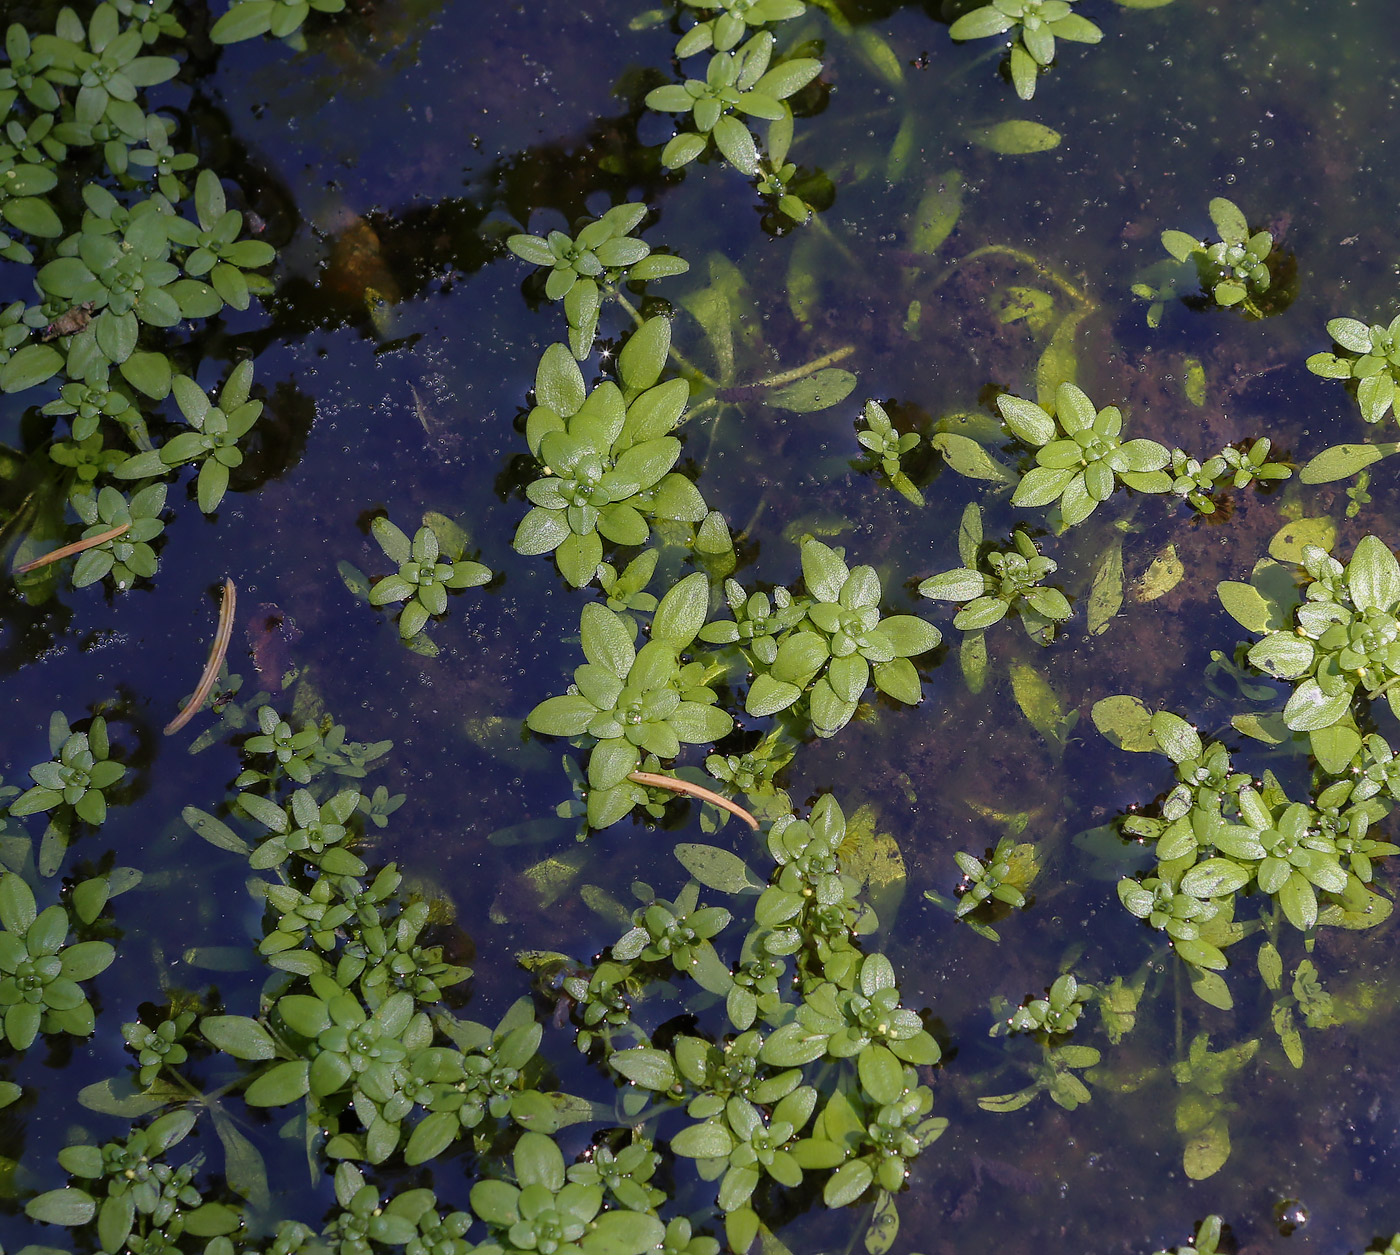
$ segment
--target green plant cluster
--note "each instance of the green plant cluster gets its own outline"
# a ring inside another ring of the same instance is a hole
[[[215,405],[194,380],[198,350],[183,329],[228,307],[242,311],[271,285],[262,272],[277,256],[272,245],[249,236],[242,211],[230,207],[218,175],[175,147],[184,129],[158,109],[147,112],[146,90],[171,82],[181,69],[177,58],[153,50],[186,34],[166,2],[138,6],[98,3],[85,24],[70,7],[60,10],[52,32],[32,33],[15,23],[6,32],[7,63],[0,71],[0,112],[7,138],[0,148],[1,253],[32,279],[33,296],[10,300],[0,317],[0,392],[26,393],[48,383],[53,394],[41,411],[58,421],[28,454],[34,461],[62,467],[60,498],[33,498],[7,525],[24,522],[33,555],[55,546],[68,507],[87,525],[86,540],[128,522],[130,531],[83,553],[72,573],[77,587],[108,578],[120,590],[156,573],[153,541],[162,529],[165,483],[149,483],[127,498],[125,481],[164,481],[178,466],[198,466],[197,497],[202,511],[217,509],[263,403],[250,400],[251,363],[233,369]],[[182,422],[164,418],[159,407],[173,392]],[[24,585],[37,590],[49,576],[29,576]]]
[[[885,409],[877,402],[872,400],[866,403],[861,417],[865,425],[857,430],[857,439],[877,463],[891,486],[914,505],[921,506],[925,503],[922,493],[902,468],[901,459],[919,445],[922,439],[918,432],[899,433],[895,429]]]
[[[789,101],[820,75],[823,63],[812,57],[788,57],[773,63],[776,39],[768,25],[800,17],[808,10],[804,0],[716,0],[711,4],[685,0],[687,7],[717,14],[694,24],[676,43],[675,58],[683,61],[705,52],[710,54],[703,76],[652,89],[645,98],[648,108],[688,118],[692,129],[682,129],[664,146],[660,159],[667,168],[679,169],[705,154],[712,146],[737,169],[757,181],[760,192],[775,199],[779,211],[793,222],[807,222],[812,208],[799,193],[798,167],[786,160],[793,135],[793,114]],[[748,119],[768,120],[766,160]]]
[[[1145,439],[1121,440],[1123,416],[1115,405],[1097,410],[1082,389],[1071,383],[1061,383],[1056,390],[1054,413],[1033,402],[1004,393],[996,400],[1005,424],[1015,436],[1036,449],[1036,466],[1023,476],[1012,497],[1013,505],[1042,506],[1058,503],[1060,516],[1066,528],[1084,520],[1122,484],[1142,492],[1159,493],[1170,491],[1172,480],[1164,469],[1170,462],[1170,452],[1157,442]]]
[[[464,559],[455,532],[448,533],[449,550],[444,551],[443,540],[429,523],[420,527],[411,539],[387,518],[380,515],[371,522],[371,532],[386,556],[398,566],[398,572],[379,578],[368,591],[370,605],[381,606],[403,603],[398,622],[399,635],[406,643],[419,638],[430,619],[445,614],[447,607],[447,592],[481,586],[490,580],[492,573],[483,563]],[[437,648],[422,637],[419,646],[423,653],[434,654]]]
[[[1266,230],[1251,232],[1244,214],[1233,202],[1223,197],[1215,197],[1208,205],[1209,215],[1221,239],[1211,244],[1177,230],[1163,231],[1162,244],[1177,262],[1194,267],[1202,289],[1217,306],[1238,308],[1254,319],[1265,315],[1257,300],[1270,290],[1273,278],[1268,263],[1274,244],[1272,234]],[[1153,294],[1157,301],[1164,299],[1161,294]]]
[[[949,29],[950,38],[960,41],[1009,35],[1007,64],[1011,80],[1018,96],[1024,100],[1032,100],[1039,75],[1056,59],[1056,39],[1096,45],[1104,38],[1099,26],[1072,10],[1073,0],[994,0],[989,4],[971,10],[953,22]]]
[[[1307,369],[1320,377],[1356,381],[1355,397],[1363,419],[1370,424],[1380,423],[1392,409],[1400,376],[1400,314],[1387,325],[1367,324],[1352,318],[1335,318],[1328,321],[1325,327],[1342,354],[1327,352],[1312,355],[1306,360]]]
[[[844,869],[847,822],[836,799],[824,794],[805,821],[789,813],[770,826],[765,845],[777,868],[753,904],[753,921],[731,966],[717,957],[714,942],[734,918],[729,908],[698,906],[701,886],[734,896],[764,884],[735,854],[711,846],[688,846],[684,863],[694,877],[672,903],[649,897],[601,963],[565,976],[560,989],[570,999],[581,1045],[605,1050],[609,1068],[652,1097],[654,1108],[640,1092],[633,1103],[638,1119],[683,1107],[687,1121],[670,1136],[670,1153],[693,1160],[702,1178],[716,1182],[730,1248],[744,1253],[763,1230],[759,1204],[765,1182],[795,1190],[811,1175],[822,1181],[822,1198],[831,1208],[889,1195],[901,1189],[910,1163],[946,1128],[946,1120],[931,1116],[932,1095],[914,1069],[937,1063],[940,1049],[917,1013],[902,1007],[892,966],[880,953],[863,953],[854,938],[877,927],[873,912],[857,898],[860,881]],[[728,1025],[713,1038],[681,1033],[665,1049],[648,1044],[613,1047],[614,1037],[648,1042],[629,1010],[653,982],[674,980],[677,974],[688,975],[710,1000],[722,999]]]
[[[603,559],[603,540],[626,546],[645,546],[651,534],[650,520],[700,523],[709,511],[692,481],[673,469],[683,446],[672,433],[684,419],[689,387],[681,378],[659,383],[670,348],[670,320],[651,318],[629,339],[617,359],[618,383],[607,379],[589,392],[573,355],[564,345],[552,345],[542,356],[536,376],[535,400],[526,425],[527,444],[544,473],[525,489],[532,506],[517,529],[513,548],[525,555],[553,553],[557,567],[572,586],[580,587],[595,579]]]
[[[1300,563],[1309,580],[1300,596],[1280,597],[1271,586],[1268,598],[1255,584],[1224,583],[1219,591],[1223,605],[1239,623],[1264,637],[1249,649],[1249,663],[1261,672],[1294,685],[1281,717],[1289,730],[1311,735],[1314,753],[1329,764],[1348,760],[1363,744],[1353,713],[1353,699],[1359,694],[1374,702],[1384,696],[1392,712],[1400,712],[1400,575],[1400,564],[1384,541],[1371,534],[1359,541],[1346,565],[1317,545],[1304,546]],[[1262,583],[1268,567],[1255,575]]]
[[[1156,815],[1134,814],[1123,821],[1123,832],[1151,843],[1157,864],[1150,874],[1120,879],[1117,894],[1127,911],[1167,934],[1173,949],[1190,967],[1194,992],[1213,1005],[1229,1008],[1234,1000],[1220,973],[1229,965],[1224,951],[1246,935],[1235,915],[1240,896],[1254,888],[1271,935],[1282,921],[1307,934],[1318,926],[1371,927],[1385,920],[1391,904],[1371,888],[1374,860],[1400,851],[1400,847],[1371,835],[1400,796],[1389,790],[1386,771],[1366,759],[1389,751],[1378,737],[1365,750],[1357,737],[1355,761],[1350,755],[1311,801],[1292,801],[1271,771],[1257,788],[1248,775],[1234,770],[1228,750],[1218,742],[1206,743],[1189,723],[1168,711],[1149,712],[1129,699],[1113,698],[1096,707],[1096,721],[1113,733],[1142,738],[1133,748],[1151,748],[1167,755],[1175,765],[1177,781]]]
[[[293,48],[305,47],[302,27],[311,12],[338,13],[345,9],[345,0],[231,0],[230,7],[214,24],[209,36],[216,44],[232,44],[267,34],[286,40]]]
[[[805,596],[794,596],[785,589],[775,590],[772,601],[761,591],[745,597],[741,586],[726,587],[733,620],[719,620],[700,629],[700,639],[713,644],[737,646],[753,676],[745,698],[745,711],[752,716],[768,716],[787,710],[806,697],[806,713],[817,736],[831,737],[850,721],[869,686],[901,703],[915,705],[922,695],[918,673],[910,659],[934,649],[942,638],[937,628],[915,615],[882,615],[880,577],[871,566],[848,567],[841,553],[810,537],[800,546]]]
[[[628,776],[640,766],[643,754],[674,759],[683,744],[707,744],[719,740],[733,728],[733,717],[718,707],[707,667],[700,661],[681,662],[704,621],[708,603],[708,583],[703,573],[696,572],[677,583],[658,605],[651,623],[651,637],[639,649],[634,645],[635,623],[599,604],[584,605],[581,617],[581,643],[586,662],[576,669],[568,693],[542,701],[528,714],[527,727],[550,736],[587,737],[592,747],[588,762],[588,816],[590,825],[599,829],[620,821],[634,806],[634,791],[625,786]]]
[[[605,295],[615,294],[620,282],[640,283],[686,273],[690,264],[680,257],[652,253],[649,245],[631,235],[648,213],[646,204],[632,202],[614,206],[597,219],[583,225],[573,238],[556,229],[544,237],[520,233],[508,237],[506,243],[512,253],[533,265],[548,269],[544,281],[544,294],[551,302],[563,299],[572,353],[581,362],[591,353]]]
[[[964,566],[924,579],[917,587],[921,597],[963,603],[952,624],[966,634],[983,631],[1015,612],[1029,636],[1040,643],[1048,645],[1056,630],[1071,614],[1070,603],[1058,588],[1041,586],[1043,581],[1058,569],[1054,561],[1041,555],[1029,535],[1019,528],[1013,535],[1013,550],[983,552],[982,509],[974,502],[965,508],[959,527],[958,546]]]

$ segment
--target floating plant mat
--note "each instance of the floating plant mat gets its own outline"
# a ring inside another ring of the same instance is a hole
[[[8,574],[0,638],[6,681],[0,826],[0,1237],[8,1250],[542,1252],[1231,1251],[1291,1241],[1331,1251],[1400,1250],[1396,1200],[1394,805],[1400,797],[1400,549],[1394,484],[1399,170],[1385,148],[1400,40],[1386,6],[1141,0],[551,4],[112,0],[9,6],[0,87],[0,528]]]

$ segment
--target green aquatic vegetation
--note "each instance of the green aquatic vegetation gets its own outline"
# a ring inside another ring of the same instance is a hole
[[[138,579],[149,579],[155,575],[158,563],[152,543],[164,530],[165,524],[160,516],[165,506],[167,486],[159,482],[140,489],[129,498],[111,485],[102,487],[96,494],[77,498],[72,504],[86,526],[80,537],[84,540],[106,537],[101,543],[85,549],[78,558],[71,577],[74,588],[81,588],[109,577],[118,592],[132,588]]]
[[[1053,1102],[1067,1111],[1072,1111],[1091,1100],[1092,1092],[1077,1073],[1096,1066],[1101,1062],[1101,1052],[1091,1047],[1065,1044],[1053,1045],[1043,1045],[1041,1058],[1024,1064],[1032,1076],[1031,1082],[1020,1090],[1004,1094],[978,1097],[978,1107],[997,1113],[1010,1113],[1026,1106],[1042,1093],[1047,1093]]]
[[[647,94],[646,105],[656,111],[689,115],[693,129],[680,132],[668,142],[661,154],[662,164],[675,170],[699,158],[712,143],[729,162],[749,177],[760,174],[760,155],[755,137],[740,115],[780,122],[791,113],[785,102],[819,75],[823,64],[814,58],[793,58],[772,64],[775,40],[771,33],[762,30],[732,50],[713,52],[703,79],[691,78],[682,84],[657,87]]]
[[[699,663],[681,664],[680,655],[694,641],[709,604],[704,574],[695,573],[676,585],[659,604],[652,622],[651,639],[636,649],[631,622],[597,604],[585,605],[581,618],[581,643],[586,662],[576,670],[567,694],[542,701],[527,717],[527,726],[537,733],[566,737],[587,736],[593,744],[588,763],[588,817],[594,828],[610,827],[632,809],[633,801],[623,782],[640,766],[643,752],[674,759],[683,744],[707,744],[723,738],[733,727],[732,717],[716,706],[717,696],[706,684],[705,668]]]
[[[345,9],[345,0],[232,0],[230,7],[215,23],[210,32],[211,39],[218,44],[231,44],[267,34],[286,40],[294,46],[304,46],[301,29],[311,12],[338,13]]]
[[[166,438],[162,427],[153,439],[145,403],[163,401],[172,390],[174,338],[187,323],[217,315],[224,305],[246,310],[252,294],[271,291],[270,280],[257,272],[276,258],[271,244],[247,238],[243,214],[228,207],[220,179],[191,155],[175,148],[176,123],[147,105],[148,90],[169,83],[182,68],[177,58],[148,51],[159,39],[185,36],[167,4],[97,3],[86,22],[68,7],[59,12],[52,33],[31,34],[16,23],[5,32],[8,66],[0,69],[0,99],[8,114],[0,148],[0,218],[31,240],[3,240],[6,258],[32,268],[38,303],[12,302],[0,317],[0,391],[25,392],[58,377],[57,396],[42,405],[42,413],[69,422],[30,454],[65,470],[72,506],[94,535],[121,522],[117,499],[103,494],[113,479],[152,477],[185,462],[201,463],[198,490],[201,508],[215,509],[242,454],[237,445],[257,414],[212,406],[188,380],[176,387],[186,427]],[[144,511],[136,510],[130,535],[84,555],[73,570],[77,587],[112,574],[119,589],[156,572]],[[83,159],[86,150],[97,150],[107,173]],[[29,595],[40,596],[47,585],[30,584]]]
[[[238,444],[251,430],[263,410],[263,402],[250,399],[253,370],[251,361],[245,361],[233,369],[219,392],[217,403],[192,379],[178,374],[171,380],[171,391],[190,429],[164,442],[160,448],[127,458],[116,469],[117,478],[138,479],[161,475],[179,465],[197,464],[199,468],[196,484],[197,501],[202,512],[214,513],[228,488],[230,472],[243,464],[243,454]]]
[[[445,552],[439,533],[427,524],[419,528],[412,540],[386,517],[378,516],[371,522],[371,532],[390,561],[398,564],[398,572],[376,580],[369,590],[368,599],[373,607],[403,603],[398,618],[399,635],[406,642],[412,641],[423,653],[436,654],[436,646],[420,636],[430,619],[447,613],[447,592],[482,586],[492,578],[492,571],[482,563],[463,559],[460,549]]]
[[[1303,589],[1303,602],[1293,610],[1293,626],[1272,622],[1266,608],[1262,618],[1255,612],[1267,605],[1252,586],[1222,585],[1221,598],[1227,610],[1246,627],[1265,634],[1249,651],[1249,663],[1273,677],[1294,682],[1294,689],[1282,714],[1287,728],[1316,734],[1349,719],[1353,700],[1358,692],[1375,701],[1384,695],[1394,711],[1400,712],[1400,696],[1394,687],[1400,673],[1400,565],[1381,539],[1368,535],[1358,543],[1349,562],[1344,565],[1315,544],[1304,547],[1301,565],[1311,580]]]
[[[1203,464],[1179,448],[1172,451],[1169,471],[1172,477],[1171,493],[1184,499],[1197,511],[1207,515],[1215,513],[1217,507],[1212,495],[1221,484],[1227,483],[1236,488],[1243,488],[1252,482],[1266,484],[1281,481],[1291,476],[1292,470],[1287,464],[1267,461],[1273,444],[1266,436],[1250,443],[1248,448],[1229,446]]]
[[[574,355],[563,345],[550,346],[541,358],[535,384],[536,403],[527,420],[527,442],[545,472],[525,489],[533,507],[519,524],[512,546],[524,555],[554,553],[557,568],[576,588],[594,580],[603,558],[603,539],[619,545],[644,546],[651,534],[648,518],[697,523],[709,512],[693,483],[672,469],[680,457],[681,443],[672,433],[684,419],[689,387],[681,378],[658,383],[670,344],[670,321],[659,317],[648,321],[629,341],[617,360],[620,384],[607,380],[588,392]]]
[[[675,55],[682,59],[712,49],[722,52],[732,50],[754,28],[802,16],[808,9],[804,0],[682,0],[687,8],[699,10],[703,14],[716,13],[696,22],[676,44]]]
[[[1096,45],[1103,39],[1103,32],[1097,25],[1072,10],[1073,0],[995,0],[990,4],[971,10],[952,23],[948,34],[958,41],[1009,35],[1008,68],[1017,96],[1028,101],[1033,97],[1039,74],[1051,65],[1056,56],[1055,39]]]
[[[112,758],[106,722],[102,716],[96,716],[83,733],[73,730],[62,712],[54,712],[49,723],[49,742],[53,759],[29,769],[34,785],[9,804],[9,815],[16,817],[68,808],[76,818],[92,825],[102,825],[108,812],[105,791],[117,785],[126,775],[127,767]]]
[[[1169,1250],[1160,1250],[1154,1255],[1217,1255],[1222,1235],[1223,1220],[1221,1216],[1214,1214],[1207,1216],[1198,1224],[1192,1241]]]
[[[992,550],[982,555],[983,535],[980,508],[974,503],[966,507],[959,527],[958,544],[964,566],[924,579],[918,586],[919,595],[935,600],[947,600],[963,603],[952,623],[965,634],[983,631],[1014,612],[1018,615],[1028,635],[1043,644],[1049,644],[1056,627],[1070,617],[1071,607],[1061,590],[1040,584],[1058,569],[1056,562],[1040,554],[1030,536],[1018,529],[1013,535],[1014,549],[1004,551]]]
[[[1266,987],[1276,995],[1271,1013],[1271,1021],[1288,1061],[1295,1069],[1303,1067],[1304,1055],[1302,1039],[1296,1019],[1301,1017],[1305,1026],[1312,1029],[1323,1029],[1334,1026],[1339,1022],[1334,1013],[1334,1000],[1323,989],[1315,966],[1310,959],[1304,959],[1295,968],[1288,993],[1282,993],[1284,967],[1282,958],[1272,942],[1266,942],[1260,948],[1258,959],[1259,973]]]
[[[101,974],[114,961],[115,951],[108,942],[95,940],[68,942],[73,925],[66,907],[56,903],[39,912],[33,892],[21,876],[7,871],[0,880],[0,1006],[5,1038],[13,1050],[26,1051],[40,1032],[47,1034],[65,1033],[85,1037],[94,1031],[95,1016],[81,983]]]
[[[40,1193],[26,1204],[26,1214],[33,1219],[74,1229],[95,1223],[98,1248],[109,1255],[125,1250],[170,1250],[184,1235],[205,1239],[234,1232],[240,1224],[238,1213],[222,1203],[205,1201],[194,1180],[204,1158],[199,1153],[176,1169],[163,1159],[193,1131],[197,1116],[186,1109],[159,1116],[146,1127],[134,1128],[126,1139],[99,1146],[89,1143],[70,1144],[58,1154],[59,1164],[82,1184]]]
[[[499,1179],[480,1180],[471,1188],[471,1209],[484,1221],[505,1252],[549,1250],[560,1255],[638,1255],[661,1244],[666,1230],[656,1215],[624,1207],[604,1208],[605,1196],[602,1186],[569,1179],[562,1154],[554,1140],[540,1132],[526,1131],[516,1145],[512,1156],[515,1184]]]
[[[942,637],[937,628],[914,615],[881,616],[879,605],[882,595],[879,577],[871,566],[848,567],[841,554],[815,539],[806,539],[801,550],[806,597],[792,600],[786,592],[776,614],[762,614],[765,602],[744,601],[745,622],[730,629],[713,628],[708,639],[734,638],[754,663],[756,673],[746,695],[745,708],[750,715],[771,715],[790,708],[806,695],[811,723],[819,736],[832,736],[851,719],[869,684],[898,701],[916,705],[922,693],[917,671],[909,660],[936,647]]]
[[[988,1035],[997,1036],[1018,1033],[1060,1035],[1072,1032],[1079,1022],[1085,1005],[1097,992],[1092,985],[1081,984],[1071,973],[1064,973],[1055,980],[1042,998],[1030,998],[1010,1012],[1005,999],[993,999],[992,1009],[997,1018]]]
[[[652,253],[649,245],[631,235],[647,214],[647,205],[633,202],[614,206],[599,218],[583,226],[573,238],[558,230],[544,237],[516,233],[505,240],[511,252],[529,263],[548,269],[543,287],[549,300],[563,300],[570,333],[570,347],[578,361],[584,360],[591,351],[603,299],[622,282],[639,282],[686,273],[690,264],[680,257]]]
[[[924,503],[923,495],[902,469],[901,459],[920,444],[922,438],[918,432],[899,433],[895,429],[886,411],[879,403],[872,400],[866,403],[862,416],[865,426],[857,430],[857,439],[877,463],[891,486],[914,505],[921,507]]]
[[[1272,277],[1267,261],[1273,249],[1273,236],[1265,229],[1251,233],[1245,215],[1234,203],[1223,197],[1215,197],[1209,203],[1209,215],[1221,239],[1211,244],[1177,230],[1163,231],[1162,244],[1175,260],[1185,265],[1193,265],[1202,288],[1218,306],[1238,307],[1249,316],[1256,318],[1265,316],[1256,300],[1270,289]],[[1154,293],[1155,300],[1165,299]]]
[[[1305,363],[1313,374],[1326,378],[1356,381],[1355,397],[1363,419],[1370,424],[1379,423],[1392,408],[1400,375],[1400,314],[1387,325],[1367,324],[1352,318],[1333,318],[1326,323],[1327,330],[1342,354],[1327,352],[1311,355]]]
[[[1165,469],[1171,460],[1169,450],[1148,439],[1120,440],[1124,417],[1115,405],[1098,411],[1084,392],[1072,383],[1061,383],[1056,390],[1054,415],[1036,403],[1004,393],[996,400],[1006,426],[1017,438],[1036,449],[1036,466],[1022,477],[1012,497],[1013,505],[1046,506],[1058,501],[1061,520],[1067,528],[1085,520],[1121,483],[1142,492],[1159,493],[1171,491],[1172,479]]]

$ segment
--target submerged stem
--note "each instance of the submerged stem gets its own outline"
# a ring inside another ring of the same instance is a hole
[[[801,366],[764,378],[744,386],[744,390],[775,387],[796,381],[843,360],[855,352],[855,345],[848,345],[830,352]]]
[[[961,266],[987,257],[1000,256],[1006,257],[1031,268],[1050,282],[1054,284],[1084,307],[1086,312],[1096,309],[1098,304],[1085,290],[1072,282],[1059,272],[1029,253],[1010,246],[992,244],[975,249],[950,263],[944,272],[934,283],[931,290],[935,291],[946,283]]]

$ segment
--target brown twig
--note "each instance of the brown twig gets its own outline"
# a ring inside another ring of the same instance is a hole
[[[709,789],[669,775],[638,771],[633,771],[627,778],[637,783],[695,797],[717,806],[740,818],[757,832],[760,822],[749,812],[732,801]]]
[[[216,635],[199,682],[189,700],[176,717],[165,726],[164,733],[168,735],[175,733],[187,724],[201,708],[212,690],[226,655],[232,633],[236,601],[236,590],[232,580],[226,577]]]
[[[100,545],[125,533],[131,526],[129,521],[111,529],[90,537],[73,542],[54,550],[15,568],[17,574],[22,574],[63,559],[72,555]]]

